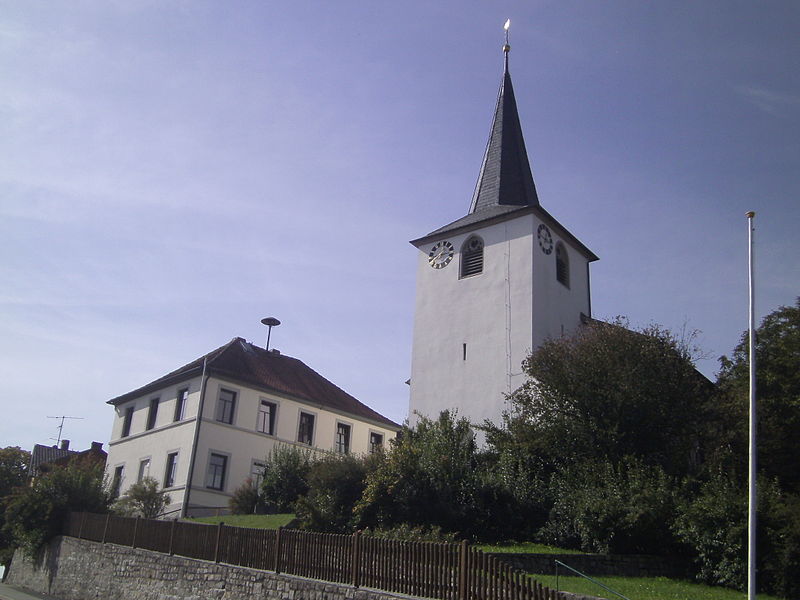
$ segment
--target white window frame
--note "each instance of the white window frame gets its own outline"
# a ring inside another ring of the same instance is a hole
[[[315,447],[315,441],[317,429],[318,419],[317,413],[311,411],[300,409],[298,412],[298,422],[296,439],[298,443],[311,447]],[[301,431],[302,417],[304,414],[312,417],[313,419],[310,442],[301,441],[300,435]]]
[[[135,412],[135,404],[132,404],[125,406],[122,412],[122,425],[120,433],[120,438],[130,437],[133,423],[133,419]],[[128,422],[128,415],[130,415],[130,419]]]
[[[139,461],[139,465],[137,475],[137,483],[141,482],[145,477],[149,477],[152,464],[152,456],[142,457]]]
[[[230,425],[234,425],[236,422],[236,414],[238,407],[240,396],[240,391],[229,387],[220,386],[217,395],[217,400],[215,407],[214,419],[216,422]],[[220,408],[223,402],[222,397],[224,393],[233,395],[230,411],[230,421],[224,419],[225,411]]]
[[[257,459],[252,459],[251,462],[250,477],[253,482],[254,487],[258,489],[263,479],[263,470],[266,466],[266,461]],[[260,469],[260,472],[257,472],[257,469]]]
[[[175,410],[173,416],[173,422],[179,422],[185,420],[186,405],[188,401],[190,390],[189,386],[188,386],[178,388],[176,392]],[[181,397],[185,392],[185,396]]]
[[[353,424],[342,420],[336,420],[334,435],[334,451],[340,454],[350,454],[352,451],[353,429]],[[347,428],[347,435],[346,446],[343,450],[340,446],[339,435],[339,429],[341,425]]]
[[[371,429],[370,429],[368,433],[368,452],[371,454],[375,453],[376,451],[372,443],[372,436],[377,435],[381,437],[381,441],[380,448],[385,449],[386,438],[386,434],[383,432]]]
[[[114,464],[114,468],[112,478],[112,495],[115,497],[120,497],[122,488],[125,477],[125,463],[120,463],[115,465]]]
[[[160,396],[153,396],[148,401],[148,410],[145,431],[150,431],[156,428],[160,404]]]
[[[163,483],[163,489],[176,487],[176,483],[180,456],[180,450],[173,450],[166,453],[165,469]],[[170,479],[170,456],[175,455],[174,468],[171,479],[171,483],[167,485]]]
[[[256,431],[272,436],[275,436],[277,431],[279,403],[270,398],[263,397],[259,397],[259,400],[257,408]],[[267,403],[272,405],[271,418],[271,432],[261,428],[262,424],[262,403]]]
[[[204,482],[205,489],[222,492],[224,492],[229,481],[229,474],[231,463],[231,457],[230,453],[223,452],[215,450],[209,450]],[[215,487],[210,485],[209,481],[211,466],[212,457],[219,456],[224,458],[224,462],[222,466],[221,483],[221,487]]]

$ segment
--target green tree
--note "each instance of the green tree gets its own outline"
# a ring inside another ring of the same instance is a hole
[[[232,497],[229,500],[229,506],[232,514],[246,514],[263,513],[263,506],[261,506],[259,490],[252,478],[248,478],[234,490]]]
[[[73,460],[65,466],[57,466],[47,473],[37,478],[32,487],[19,487],[12,494],[6,506],[4,531],[13,539],[14,544],[33,556],[53,537],[59,533],[68,514],[72,511],[83,511],[99,513],[107,512],[111,499],[109,491],[104,481],[102,465],[92,461]]]
[[[677,485],[659,466],[645,465],[637,458],[625,457],[616,464],[603,460],[591,460],[572,465],[553,475],[550,485],[553,504],[549,519],[539,534],[540,539],[554,545],[578,548],[586,552],[664,554],[676,550],[676,539],[670,528],[676,513]]]
[[[374,469],[381,455],[362,457],[332,454],[327,455],[313,463],[308,474],[309,491],[296,502],[296,512],[302,528],[317,531],[339,533],[353,532],[355,525],[354,507],[362,496],[368,471]]]
[[[800,297],[794,306],[782,306],[765,317],[756,331],[757,406],[758,426],[758,463],[760,472],[770,478],[777,478],[782,488],[800,493],[800,463],[797,459],[797,433],[800,429]],[[728,441],[739,457],[746,457],[747,439],[749,380],[748,334],[746,331],[730,357],[722,356],[718,383],[720,395],[719,403],[734,435]]]
[[[484,478],[474,432],[466,419],[444,410],[436,421],[421,416],[415,428],[405,426],[394,441],[383,462],[367,478],[367,484],[361,499],[355,508],[360,526],[386,528],[402,524],[413,526],[439,526],[446,532],[457,532],[470,537],[486,537],[492,535],[486,500],[493,501],[499,500]],[[494,506],[502,506],[497,501]]]
[[[30,453],[18,447],[7,447],[0,450],[0,564],[8,565],[13,555],[13,544],[9,536],[4,530],[4,513],[6,503],[14,489],[24,484],[27,478],[27,473],[30,462]]]
[[[160,516],[171,501],[170,496],[160,489],[157,480],[151,477],[145,477],[139,481],[129,487],[125,494],[116,501],[111,508],[113,512],[123,516],[137,516],[148,519],[154,519]]]
[[[266,458],[261,487],[262,500],[268,512],[286,513],[294,511],[294,506],[297,499],[309,492],[308,475],[312,464],[314,460],[309,450],[283,445],[276,445]]]
[[[696,371],[693,361],[697,351],[692,345],[692,336],[683,341],[667,330],[654,325],[634,332],[622,318],[612,323],[593,321],[581,327],[572,335],[548,340],[525,361],[523,367],[528,377],[526,383],[510,397],[511,409],[505,416],[503,427],[487,426],[487,439],[491,447],[498,453],[516,452],[528,472],[555,470],[580,460],[595,459],[617,462],[626,456],[638,457],[648,464],[660,465],[668,473],[680,475],[696,466],[712,384]]]

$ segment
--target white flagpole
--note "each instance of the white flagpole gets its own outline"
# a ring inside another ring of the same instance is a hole
[[[753,220],[756,212],[750,211],[746,213],[748,221],[748,235],[749,249],[748,253],[749,275],[749,483],[748,514],[748,600],[755,600],[756,596],[756,521],[757,517],[756,468],[757,451],[756,446],[756,376],[754,296],[754,259],[753,255],[754,237],[754,231]]]

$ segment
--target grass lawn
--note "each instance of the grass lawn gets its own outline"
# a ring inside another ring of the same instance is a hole
[[[632,600],[745,600],[748,594],[720,587],[715,587],[661,577],[647,578],[597,577],[596,579],[621,594]],[[553,589],[596,596],[612,600],[619,597],[590,582],[579,577],[560,576],[558,586],[556,586],[556,577],[548,575],[531,575],[534,579]],[[778,597],[759,593],[757,597],[761,600],[779,600]]]
[[[475,546],[485,552],[498,553],[520,553],[543,554],[582,554],[580,551],[564,549],[531,542],[523,542],[521,543],[508,543],[492,545],[486,544],[480,545]]]
[[[268,515],[237,515],[215,516],[190,519],[197,522],[215,524],[222,522],[226,525],[232,526],[267,529],[276,529],[281,526],[286,526],[295,519],[295,514],[272,514]]]

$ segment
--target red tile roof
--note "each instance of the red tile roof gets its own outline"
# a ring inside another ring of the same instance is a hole
[[[108,401],[111,405],[118,405],[156,390],[201,375],[206,361],[206,374],[217,376],[254,387],[276,392],[301,401],[366,419],[391,428],[399,428],[398,424],[376,412],[325,378],[298,359],[261,348],[237,337],[226,344],[144,386]]]

